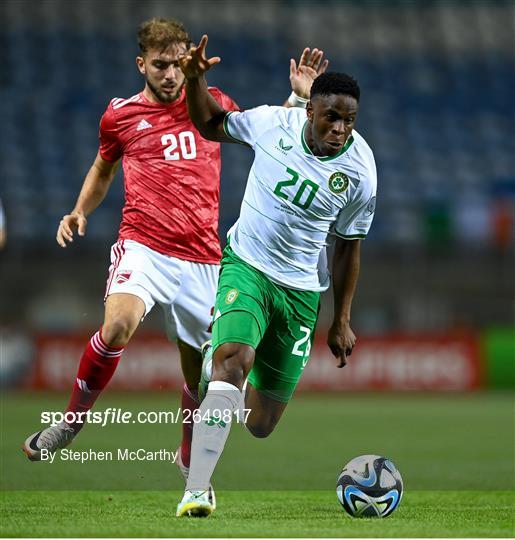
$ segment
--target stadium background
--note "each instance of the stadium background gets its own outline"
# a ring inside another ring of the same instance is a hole
[[[6,214],[7,244],[0,254],[0,305],[2,398],[2,483],[8,489],[59,488],[47,470],[20,465],[19,442],[38,425],[40,410],[61,410],[85,342],[101,321],[109,248],[115,240],[123,199],[121,174],[101,207],[90,217],[87,236],[63,251],[54,240],[60,217],[72,208],[85,174],[96,153],[98,121],[110,98],[131,96],[143,87],[135,66],[137,25],[151,16],[173,16],[183,21],[194,39],[209,33],[209,54],[222,56],[222,63],[209,74],[209,82],[230,94],[243,107],[282,103],[289,93],[288,62],[306,46],[323,48],[332,68],[352,73],[361,83],[362,99],[357,128],[375,151],[379,177],[378,202],[372,231],[363,246],[362,272],[353,310],[353,328],[360,339],[347,367],[339,371],[324,343],[331,312],[331,295],[325,295],[317,341],[299,393],[277,434],[259,445],[238,432],[229,446],[226,463],[252,455],[262,466],[259,473],[243,468],[256,485],[277,489],[301,485],[325,490],[344,461],[360,453],[388,453],[399,464],[415,489],[448,489],[454,482],[462,489],[513,489],[514,413],[514,276],[515,182],[513,2],[263,2],[7,1],[0,6],[3,29],[0,39],[4,59],[0,78],[2,134],[0,149],[0,194]],[[169,410],[177,405],[180,377],[176,349],[164,340],[162,314],[154,309],[129,345],[111,386],[98,405]],[[224,145],[220,229],[221,238],[237,217],[252,154],[244,148]],[[135,470],[95,465],[87,476],[86,488],[162,488],[181,485],[154,465],[134,484]],[[76,447],[106,446],[125,440],[141,446],[130,429],[88,427]],[[323,470],[309,468],[293,479],[287,465],[307,459],[317,439],[332,451]],[[143,439],[157,448],[179,441],[176,426],[138,426]],[[85,487],[84,469],[70,464],[62,470],[72,489]],[[221,465],[228,487],[241,487],[241,470]],[[499,465],[487,484],[476,466],[485,458]]]

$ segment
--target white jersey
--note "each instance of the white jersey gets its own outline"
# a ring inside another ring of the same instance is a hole
[[[249,175],[239,219],[229,232],[231,247],[240,258],[264,273],[276,283],[300,290],[323,291],[329,287],[330,281],[325,249],[329,232],[347,239],[366,238],[374,214],[377,178],[373,153],[364,139],[355,130],[340,152],[335,157],[315,157],[304,140],[304,127],[307,120],[305,109],[262,106],[248,111],[227,113],[223,126],[227,135],[252,147],[256,153]]]

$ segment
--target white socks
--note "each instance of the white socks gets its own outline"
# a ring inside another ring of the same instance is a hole
[[[199,409],[199,415],[200,421],[195,423],[193,429],[190,468],[186,488],[191,491],[204,490],[208,489],[213,472],[222,452],[229,433],[234,411],[240,407],[243,400],[242,394],[236,386],[222,381],[214,381],[209,383],[207,394]]]

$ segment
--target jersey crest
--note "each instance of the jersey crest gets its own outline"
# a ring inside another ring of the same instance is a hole
[[[335,194],[339,194],[347,190],[349,185],[349,178],[345,173],[341,172],[334,172],[330,177],[328,182],[328,186],[331,192]]]

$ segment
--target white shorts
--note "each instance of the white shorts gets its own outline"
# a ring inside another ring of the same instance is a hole
[[[179,339],[199,350],[204,342],[211,338],[211,323],[220,266],[213,264],[196,263],[161,254],[137,242],[130,240],[121,240],[111,247],[111,262],[104,301],[110,295],[116,293],[127,293],[140,297],[145,304],[145,314],[146,316],[157,302],[165,312],[166,330],[169,340]]]

